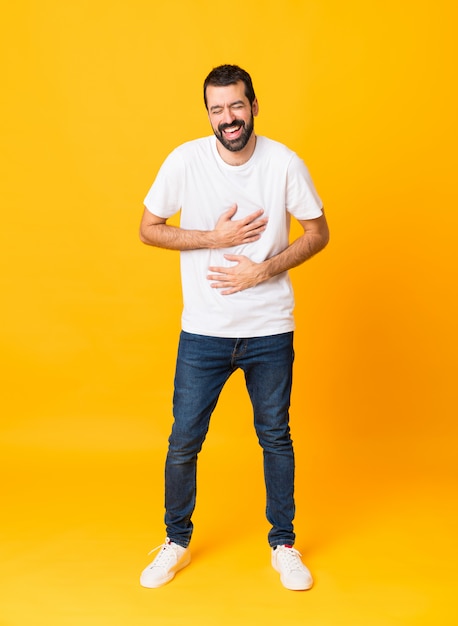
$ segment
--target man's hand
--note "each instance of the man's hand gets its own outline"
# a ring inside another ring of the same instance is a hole
[[[317,218],[309,220],[298,220],[304,229],[304,233],[278,254],[259,263],[255,263],[245,256],[225,254],[224,258],[237,264],[230,267],[210,267],[207,278],[212,282],[211,287],[222,290],[220,294],[225,295],[232,294],[254,286],[294,267],[298,266],[313,256],[327,245],[329,238],[329,232],[325,216],[324,214]]]
[[[252,261],[247,256],[225,254],[224,258],[237,264],[230,267],[218,267],[214,266],[209,268],[209,272],[207,279],[214,282],[210,283],[212,288],[221,289],[221,295],[229,295],[247,289],[256,285],[265,279],[261,270],[261,265]]]
[[[212,248],[226,248],[253,242],[259,239],[266,228],[268,220],[267,218],[262,218],[264,211],[260,209],[241,219],[235,220],[232,219],[237,211],[237,206],[235,203],[231,208],[224,212],[218,220],[214,229],[211,234],[212,238]]]

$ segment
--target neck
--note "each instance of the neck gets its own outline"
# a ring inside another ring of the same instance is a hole
[[[216,142],[218,152],[225,163],[234,166],[240,166],[247,162],[253,154],[256,146],[256,135],[253,131],[248,142],[242,150],[235,152],[233,152],[224,147],[222,143],[218,140]]]

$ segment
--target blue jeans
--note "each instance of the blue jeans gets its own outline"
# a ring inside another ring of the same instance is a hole
[[[240,367],[245,375],[246,384],[253,408],[256,433],[263,451],[266,492],[266,516],[272,527],[268,535],[269,545],[294,544],[293,518],[295,513],[294,492],[294,455],[289,425],[289,412],[294,354],[292,332],[272,336],[243,339],[210,337],[183,332],[180,336],[175,378],[174,404],[174,421],[170,437],[165,472],[165,521],[168,537],[174,542],[185,547],[189,544],[193,529],[191,517],[195,507],[197,458],[207,433],[211,416],[223,386],[234,371]]]

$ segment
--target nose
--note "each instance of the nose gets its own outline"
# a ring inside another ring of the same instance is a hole
[[[231,108],[228,107],[224,109],[222,119],[222,123],[229,124],[233,122],[236,117],[235,113],[233,112]]]

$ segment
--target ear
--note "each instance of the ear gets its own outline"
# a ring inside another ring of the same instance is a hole
[[[259,112],[259,104],[257,98],[255,98],[252,104],[252,110],[253,116],[257,116]]]

